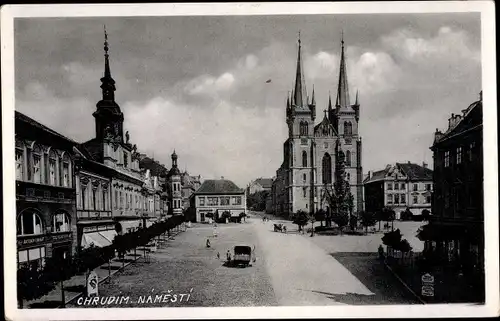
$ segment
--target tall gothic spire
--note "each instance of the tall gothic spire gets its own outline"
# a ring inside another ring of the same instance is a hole
[[[356,90],[356,93],[355,104],[353,105],[358,106],[359,106],[359,100],[358,96],[359,92],[360,91]]]
[[[314,84],[313,87],[312,96],[311,105],[316,105],[315,96]]]
[[[296,106],[302,107],[306,107],[308,103],[307,100],[307,93],[305,83],[305,78],[303,70],[301,52],[301,44],[300,33],[299,31],[298,48],[298,54],[297,63],[296,76],[294,96],[294,102]]]
[[[344,43],[343,34],[342,32],[341,45],[341,54],[340,65],[339,78],[337,94],[337,106],[341,108],[345,108],[350,107],[349,94],[348,84],[344,50]]]
[[[109,57],[108,50],[109,52],[108,40],[108,36],[104,25],[104,35],[105,37],[104,48],[105,64],[104,77],[100,78],[102,83],[100,87],[101,87],[103,96],[103,100],[109,100],[114,101],[114,91],[116,90],[115,86],[115,82],[111,75],[110,67],[109,62]]]

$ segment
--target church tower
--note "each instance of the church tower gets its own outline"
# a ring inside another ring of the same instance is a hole
[[[174,151],[171,156],[172,162],[172,166],[168,174],[169,188],[170,191],[169,212],[170,215],[178,215],[182,214],[182,201],[181,178],[181,173],[178,167],[177,161],[178,157],[174,149]]]
[[[285,143],[285,157],[286,169],[288,173],[286,185],[288,189],[287,193],[288,205],[288,213],[295,213],[300,209],[308,213],[314,210],[313,192],[315,162],[313,150],[314,146],[314,123],[316,116],[316,106],[314,94],[314,88],[310,102],[307,93],[303,65],[303,61],[300,34],[299,35],[297,61],[295,79],[295,85],[290,98],[287,97],[287,111],[288,139]]]
[[[95,119],[96,137],[97,141],[102,141],[104,138],[112,136],[118,143],[124,143],[123,126],[124,117],[119,106],[115,101],[114,93],[116,92],[115,82],[111,75],[108,50],[109,50],[107,33],[105,29],[105,36],[104,49],[105,65],[104,76],[100,79],[101,81],[102,98],[96,105],[97,109],[93,114]]]
[[[361,160],[362,148],[362,142],[358,132],[360,113],[360,108],[358,92],[356,92],[355,103],[351,105],[350,101],[344,44],[344,40],[342,35],[341,44],[341,52],[339,74],[335,110],[330,104],[328,108],[328,112],[331,122],[334,126],[339,136],[341,144],[345,157],[345,166],[347,179],[351,186],[351,192],[354,198],[355,211],[360,211],[363,209],[362,188],[362,164]]]

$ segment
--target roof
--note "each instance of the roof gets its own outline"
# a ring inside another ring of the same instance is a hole
[[[410,180],[432,180],[433,178],[433,171],[428,168],[426,168],[417,164],[411,163],[396,163],[399,167],[407,176]]]
[[[72,144],[77,144],[77,142],[63,135],[44,125],[38,122],[24,114],[18,111],[15,111],[15,120],[18,121],[25,123],[42,131],[50,134],[66,141]]]
[[[244,190],[239,188],[236,184],[229,180],[222,179],[220,180],[205,180],[198,190],[194,193],[199,194],[237,194],[244,193]]]
[[[139,167],[142,169],[149,169],[150,171],[151,176],[163,177],[162,176],[162,175],[166,176],[168,172],[166,167],[153,159],[146,156],[139,160]]]
[[[254,181],[254,183],[256,183],[260,185],[264,188],[270,188],[272,187],[273,179],[271,178],[259,178]]]
[[[427,181],[433,179],[433,171],[430,169],[417,164],[408,162],[409,163],[396,163],[395,166],[397,166],[401,172],[407,176],[408,180],[415,181]],[[393,166],[388,165],[384,170],[374,171],[372,175],[364,180],[364,184],[375,181],[382,180],[386,177]]]

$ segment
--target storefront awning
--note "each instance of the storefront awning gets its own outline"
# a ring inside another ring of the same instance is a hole
[[[95,247],[103,247],[111,245],[113,240],[117,233],[115,231],[111,230],[106,230],[108,231],[104,231],[89,233],[83,233],[81,245],[84,248],[90,247],[92,243]]]
[[[122,228],[122,230],[125,234],[130,229],[135,229],[139,227],[142,223],[142,220],[132,220],[128,221],[120,221],[119,224],[121,224]]]

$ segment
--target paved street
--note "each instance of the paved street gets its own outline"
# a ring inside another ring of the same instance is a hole
[[[127,306],[141,307],[178,306],[262,306],[363,304],[418,303],[378,261],[375,254],[353,253],[346,251],[332,253],[321,246],[320,236],[312,238],[295,233],[296,228],[288,222],[290,234],[273,232],[273,221],[263,223],[259,216],[251,212],[252,218],[241,224],[219,224],[217,237],[212,236],[213,228],[209,225],[195,224],[185,232],[180,234],[165,247],[152,254],[150,263],[136,263],[112,278],[110,283],[104,283],[100,285],[99,297],[119,296],[130,297]],[[239,244],[255,246],[257,259],[251,268],[232,268],[223,266],[226,251]],[[155,295],[191,293],[188,301],[174,303],[161,300],[152,302],[145,300],[150,294],[154,301]],[[212,247],[208,249],[205,245],[206,239],[210,239]],[[122,305],[111,304],[106,307],[117,307]],[[217,260],[217,251],[221,257]],[[102,307],[98,304],[89,306]],[[76,307],[82,306],[75,302]]]

